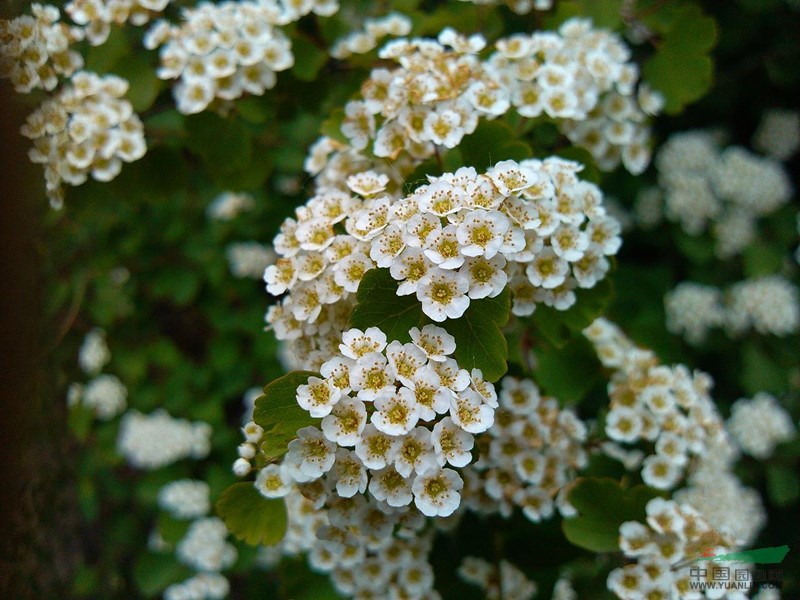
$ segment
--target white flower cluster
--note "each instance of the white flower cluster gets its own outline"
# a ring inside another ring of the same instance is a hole
[[[33,140],[33,148],[28,152],[32,162],[44,164],[47,195],[54,209],[63,206],[62,182],[77,186],[83,183],[90,174],[96,180],[106,182],[115,178],[120,172],[123,162],[132,162],[142,157],[146,151],[143,124],[128,101],[123,98],[128,88],[128,81],[113,75],[100,76],[82,70],[71,77],[71,84],[54,97],[46,100],[37,110],[28,117],[21,129],[23,135]]]
[[[555,583],[551,600],[578,600],[578,596],[572,584],[572,582],[568,577],[562,576]]]
[[[732,539],[738,546],[746,546],[753,542],[766,521],[766,512],[759,494],[755,489],[744,486],[732,470],[734,462],[740,454],[734,442],[726,437],[711,445],[705,454],[693,465],[687,478],[688,485],[674,493],[673,499],[679,502],[689,504],[699,511],[713,528]]]
[[[553,0],[503,0],[510,10],[519,15],[527,14],[534,10],[543,11],[550,10],[553,6]],[[499,0],[463,0],[461,1],[471,2],[477,5],[493,5],[501,3]]]
[[[176,555],[181,562],[198,571],[205,572],[218,572],[231,566],[237,558],[237,552],[235,547],[227,542],[228,531],[223,521],[216,517],[208,517],[194,520],[186,534],[176,546]]]
[[[562,490],[575,479],[576,473],[588,464],[588,455],[585,448],[587,436],[587,426],[569,409],[560,409],[557,399],[543,396],[534,382],[508,376],[503,378],[494,424],[488,431],[488,435],[478,439],[480,459],[463,472],[465,481],[464,502],[466,508],[481,514],[497,513],[506,518],[510,517],[514,508],[519,506],[527,519],[537,523],[554,515],[556,505],[566,517],[575,513],[564,501]]]
[[[491,383],[485,382],[477,368],[470,374],[448,356],[455,350],[455,340],[441,328],[429,324],[421,330],[415,328],[410,331],[413,343],[387,342],[386,335],[377,328],[345,330],[340,347],[341,354],[325,362],[321,368],[322,378],[312,377],[297,389],[297,403],[313,417],[322,418],[320,429],[309,427],[298,430],[298,439],[291,442],[282,465],[269,465],[259,472],[255,486],[266,497],[280,497],[289,492],[289,482],[307,483],[322,479],[323,488],[346,498],[368,491],[372,500],[394,509],[413,505],[426,516],[449,516],[459,507],[463,480],[452,468],[462,468],[472,461],[473,436],[487,430],[492,425],[497,396]]]
[[[105,331],[99,328],[95,328],[86,335],[79,351],[78,361],[81,369],[88,375],[97,375],[110,360],[111,356],[106,340]]]
[[[226,253],[231,273],[238,278],[263,279],[266,268],[275,261],[275,254],[271,248],[255,241],[230,243],[226,249]]]
[[[594,344],[598,357],[603,365],[614,370],[608,386],[611,407],[606,417],[605,431],[611,440],[628,444],[647,442],[653,444],[655,450],[644,459],[641,475],[645,484],[658,489],[674,489],[684,475],[691,458],[703,455],[724,433],[723,423],[709,392],[713,382],[708,375],[698,371],[692,373],[685,365],[660,366],[654,353],[637,347],[613,324],[601,317],[584,330],[584,335]]]
[[[230,586],[227,579],[219,572],[229,567],[236,561],[238,553],[233,545],[227,542],[228,531],[222,519],[208,516],[211,506],[209,485],[205,481],[182,479],[171,482],[160,489],[158,495],[158,505],[176,519],[192,520],[185,533],[174,548],[178,560],[198,573],[182,582],[171,585],[164,590],[164,600],[220,600],[228,596]],[[173,547],[162,538],[157,528],[151,532],[149,547],[156,552],[171,552]]]
[[[482,558],[467,555],[462,561],[458,569],[458,574],[462,580],[480,587],[486,600],[530,600],[537,592],[537,585],[532,581],[516,566],[505,560],[500,560],[499,567]]]
[[[543,160],[503,161],[480,175],[467,166],[432,180],[405,198],[396,200],[384,193],[389,178],[371,171],[348,177],[348,188],[363,198],[333,190],[321,192],[295,211],[296,219],[286,219],[273,245],[281,258],[264,272],[268,291],[275,295],[289,292],[280,303],[271,307],[266,317],[279,340],[290,340],[300,366],[315,368],[334,353],[363,274],[374,268],[387,269],[398,284],[398,296],[415,294],[427,316],[438,323],[462,316],[473,300],[499,295],[507,285],[514,292],[512,313],[522,316],[532,314],[538,302],[564,311],[575,303],[575,287],[591,288],[604,277],[610,265],[606,257],[616,254],[621,244],[618,223],[606,214],[598,186],[578,179],[580,164],[554,157]],[[311,340],[327,351],[314,353]],[[343,226],[345,233],[336,233]]]
[[[121,419],[117,442],[118,450],[132,466],[149,470],[160,468],[183,458],[203,458],[209,454],[212,428],[207,423],[199,421],[193,423],[182,419],[175,419],[162,409],[158,409],[148,416],[134,410],[128,411]]]
[[[718,590],[692,590],[691,582],[697,581],[697,576],[690,577],[690,566],[672,569],[679,561],[700,557],[711,549],[715,555],[733,551],[736,547],[731,539],[712,528],[703,515],[691,506],[660,498],[656,498],[648,502],[646,509],[646,524],[635,521],[624,522],[620,528],[620,546],[625,556],[634,561],[626,566],[612,570],[607,580],[607,588],[623,600],[640,600],[644,598],[718,598],[723,597]],[[728,600],[746,600],[748,594],[735,590],[727,590],[722,592]],[[705,573],[708,581],[712,581],[712,568],[707,568]]]
[[[586,428],[570,410],[560,410],[554,398],[543,398],[533,382],[506,377],[498,399],[492,386],[456,367],[446,356],[454,341],[436,326],[413,332],[414,344],[388,343],[378,330],[346,332],[342,357],[334,358],[322,368],[325,379],[311,377],[308,384],[298,387],[298,402],[312,414],[322,417],[321,430],[311,426],[300,430],[281,464],[269,464],[259,470],[254,486],[267,498],[284,497],[288,513],[288,531],[278,547],[265,553],[261,561],[273,565],[281,556],[308,553],[309,564],[317,571],[329,572],[337,591],[358,598],[375,598],[375,584],[388,591],[376,597],[394,597],[391,590],[402,589],[405,598],[439,598],[433,587],[433,571],[428,561],[432,540],[432,527],[447,527],[465,510],[509,516],[516,505],[535,523],[554,514],[554,498],[586,463]],[[249,422],[243,430],[246,441],[238,450],[248,472],[264,434],[260,426]],[[497,418],[486,435],[475,438],[462,427],[465,416],[490,416],[497,405]],[[527,580],[511,567],[501,578],[519,592],[529,591]],[[471,410],[451,411],[458,402],[451,386],[457,381],[476,402],[461,402]],[[480,461],[471,465],[473,445],[480,447]],[[405,387],[403,380],[414,371],[414,388]],[[556,501],[564,514],[570,514],[571,507],[560,499]],[[440,413],[452,407],[449,416],[438,418],[436,407],[441,405]],[[351,385],[355,396],[339,393]],[[406,403],[403,389],[414,390]],[[420,410],[429,412],[413,422]],[[378,394],[372,401],[361,398]]]
[[[174,517],[180,519],[193,519],[206,515],[211,507],[209,486],[205,481],[182,479],[167,484],[158,492],[158,502],[160,506]]]
[[[793,439],[796,433],[791,417],[781,405],[776,398],[765,392],[759,392],[751,399],[740,398],[733,404],[730,417],[727,423],[728,430],[745,453],[762,460],[771,457],[777,444]]]
[[[68,77],[83,66],[82,56],[77,52],[69,49],[70,44],[79,41],[81,37],[81,32],[59,21],[61,12],[55,6],[32,3],[31,8],[32,15],[23,15],[11,20],[0,19],[0,78],[9,78],[17,93],[30,93],[33,89],[41,88],[51,92],[58,84],[58,76]]]
[[[782,161],[786,161],[794,155],[800,147],[800,112],[783,109],[773,109],[765,112],[755,133],[752,142],[754,148],[761,153],[775,158]]]
[[[221,600],[228,597],[230,586],[227,579],[218,573],[198,573],[183,582],[169,586],[164,592],[163,600]]]
[[[307,553],[310,566],[316,571],[330,574],[331,581],[339,594],[359,600],[382,598],[404,598],[410,600],[440,600],[439,594],[433,589],[434,573],[428,559],[431,552],[433,541],[432,531],[424,529],[424,519],[416,512],[384,512],[365,502],[363,497],[341,498],[329,508],[320,507],[319,502],[307,497],[295,486],[285,498],[288,517],[287,533],[279,545],[262,549],[261,563],[269,566],[274,565],[281,557]]]
[[[364,54],[374,50],[382,39],[388,36],[399,37],[408,35],[412,27],[411,19],[404,14],[393,12],[385,16],[374,18],[369,18],[364,21],[362,30],[352,32],[334,42],[329,51],[332,57],[338,59],[345,59],[355,54]]]
[[[108,39],[112,24],[122,25],[128,22],[139,27],[149,22],[153,16],[163,11],[171,0],[71,0],[65,5],[64,9],[73,21],[82,27],[86,38],[91,45],[98,46],[104,44]]]
[[[80,399],[81,403],[94,411],[97,417],[104,421],[108,421],[125,410],[127,402],[127,388],[116,376],[108,374],[101,374],[90,381],[83,387]]]
[[[660,186],[663,197],[663,211],[668,220],[679,223],[686,233],[697,236],[710,227],[718,257],[725,259],[740,253],[755,239],[757,219],[773,212],[786,203],[792,195],[791,183],[781,163],[774,159],[761,157],[737,145],[722,150],[711,134],[699,130],[674,135],[662,146],[656,158]],[[659,209],[651,191],[640,200],[646,205],[637,207],[637,212],[649,226],[657,222],[657,215],[650,214]]]
[[[683,335],[688,342],[695,345],[703,343],[709,331],[715,328],[724,328],[730,336],[740,336],[754,329],[757,333],[784,336],[797,332],[800,327],[800,296],[796,287],[780,275],[775,275],[741,281],[729,287],[725,293],[715,287],[689,282],[682,282],[664,298],[667,318],[667,329],[674,334]]]
[[[710,330],[724,326],[725,320],[722,292],[715,287],[689,282],[683,282],[665,296],[664,302],[666,313],[666,328],[673,334],[682,335],[690,344],[697,345],[701,344],[705,341]]]
[[[144,45],[149,49],[161,48],[161,66],[157,72],[159,78],[166,80],[180,79],[173,89],[178,111],[188,114],[203,112],[215,99],[231,101],[245,94],[261,95],[276,84],[276,73],[291,68],[294,63],[290,40],[278,26],[288,24],[311,12],[324,16],[330,16],[338,10],[338,2],[334,0],[301,0],[296,2],[271,0],[246,0],[239,2],[228,1],[219,3],[202,2],[190,9],[183,9],[183,25],[175,26],[161,20],[148,31]]]
[[[238,193],[227,191],[216,196],[212,202],[208,205],[206,213],[209,219],[215,221],[231,221],[241,214],[250,211],[255,208],[255,201],[251,195],[244,193]]]
[[[590,21],[573,19],[563,24],[558,32],[537,32],[531,35],[518,34],[496,42],[497,51],[484,62],[477,55],[487,43],[479,34],[467,38],[448,28],[441,32],[437,41],[428,39],[392,40],[381,49],[379,57],[399,63],[396,69],[376,68],[362,87],[361,98],[347,103],[341,132],[349,141],[348,147],[324,137],[313,148],[306,162],[306,171],[317,176],[321,186],[341,184],[349,174],[386,162],[369,158],[406,158],[406,163],[392,165],[399,170],[433,155],[437,146],[452,148],[476,129],[480,118],[494,119],[514,108],[522,116],[532,118],[544,115],[554,119],[572,142],[590,150],[601,168],[610,169],[622,162],[630,172],[641,173],[650,161],[648,115],[660,112],[662,97],[642,84],[634,97],[639,74],[622,39],[610,32],[592,29]]]
[[[85,384],[74,382],[68,388],[67,403],[71,407],[81,404],[95,413],[96,417],[104,421],[108,421],[125,410],[127,402],[127,389],[117,376],[99,373],[110,360],[111,354],[105,340],[105,332],[101,329],[95,328],[86,335],[79,351],[78,361],[81,368],[87,375],[95,377]]]
[[[740,335],[753,328],[757,333],[784,336],[797,332],[800,327],[800,295],[797,287],[778,274],[765,277],[746,280],[733,285],[727,292],[726,324],[730,332],[735,335]]]

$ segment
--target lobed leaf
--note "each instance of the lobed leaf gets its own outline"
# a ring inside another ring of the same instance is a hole
[[[267,460],[273,459],[281,456],[286,452],[288,443],[296,437],[296,432],[304,427],[316,424],[318,420],[311,417],[306,410],[299,406],[296,400],[296,391],[298,386],[306,384],[310,376],[318,376],[318,374],[310,371],[293,371],[273,381],[264,388],[264,394],[256,399],[253,414],[253,420],[265,430],[261,448]]]
[[[573,544],[594,552],[613,552],[619,550],[619,527],[626,521],[644,521],[646,516],[645,507],[648,501],[660,495],[657,491],[644,485],[640,485],[626,489],[612,478],[579,478],[568,494],[568,501],[578,512],[578,516],[562,520],[562,529],[567,539]]]
[[[476,368],[481,369],[485,379],[496,383],[507,371],[508,345],[501,329],[507,322],[510,314],[510,293],[507,288],[497,297],[472,301],[464,315],[457,319],[447,321],[441,325],[456,339],[455,358],[461,368],[469,370]]]
[[[423,318],[421,305],[414,295],[402,296],[397,295],[398,282],[393,279],[387,269],[372,269],[365,274],[359,286],[356,296],[358,303],[350,316],[349,327],[364,330],[369,327],[377,327],[387,334],[387,340],[410,341],[409,329],[421,325]]]
[[[252,482],[240,482],[232,485],[222,493],[216,505],[216,512],[225,523],[229,531],[237,538],[251,545],[273,545],[279,542],[285,534],[287,526],[287,514],[284,499],[266,499],[255,488]]]

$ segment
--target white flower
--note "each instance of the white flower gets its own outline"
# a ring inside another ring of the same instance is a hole
[[[336,447],[333,443],[326,439],[321,431],[315,427],[304,427],[297,431],[297,439],[291,441],[288,445],[288,449],[284,462],[291,477],[299,482],[311,481],[318,478],[331,469],[334,463]]]
[[[356,398],[345,397],[333,407],[332,412],[323,418],[320,426],[327,439],[342,446],[355,446],[358,442],[366,424],[367,416],[366,408],[363,402]]]
[[[424,131],[427,138],[436,144],[444,146],[448,148],[453,148],[458,145],[465,133],[464,129],[460,127],[462,119],[460,114],[452,110],[438,110],[428,114],[424,122]]]
[[[353,390],[358,391],[358,397],[366,401],[373,401],[380,395],[386,393],[392,394],[395,390],[395,373],[384,355],[378,352],[373,352],[360,357],[351,371],[350,377]]]
[[[322,364],[320,368],[321,375],[343,394],[347,394],[351,390],[350,373],[356,361],[350,358],[337,356]]]
[[[387,467],[383,469],[373,473],[369,486],[369,490],[373,497],[380,501],[385,501],[389,506],[396,507],[406,506],[411,503],[413,497],[411,489],[411,482],[409,478],[400,474],[394,467]]]
[[[312,376],[308,380],[308,384],[301,385],[297,388],[296,397],[298,403],[303,409],[307,410],[312,417],[319,418],[323,417],[329,414],[341,397],[341,391],[337,388],[329,381]]]
[[[498,163],[486,172],[489,176],[499,192],[504,196],[509,196],[514,192],[519,191],[536,183],[538,179],[536,172],[511,160],[506,160]]]
[[[158,502],[161,507],[168,511],[175,517],[179,519],[192,519],[204,516],[209,512],[210,508],[209,486],[206,482],[187,479],[183,479],[169,483],[158,491]]]
[[[405,249],[394,262],[390,265],[390,274],[396,280],[401,281],[397,291],[398,296],[410,295],[416,293],[420,282],[434,264],[424,255],[422,250],[411,247]]]
[[[390,178],[384,174],[380,174],[373,171],[368,171],[353,175],[347,178],[346,183],[348,188],[355,193],[361,196],[366,197],[376,194],[385,190]]]
[[[465,218],[459,225],[457,231],[457,239],[461,246],[460,250],[463,255],[471,257],[480,256],[490,259],[495,256],[503,244],[505,235],[511,225],[509,219],[503,214],[497,211],[474,211],[467,214]]]
[[[370,258],[381,268],[390,268],[399,254],[405,249],[406,244],[403,230],[397,224],[391,223],[376,237],[371,240]]]
[[[442,269],[456,269],[464,263],[464,256],[460,251],[459,241],[457,237],[457,228],[453,224],[430,233],[427,237],[424,249],[424,254],[429,260]]]
[[[641,473],[642,479],[646,485],[659,489],[670,489],[676,485],[682,475],[682,469],[670,459],[660,455],[651,455],[644,459]]]
[[[468,295],[471,299],[492,298],[500,294],[506,286],[508,280],[508,276],[504,269],[507,260],[501,255],[496,255],[490,259],[482,256],[467,258],[464,265],[458,272],[466,275],[469,281],[469,290]]]
[[[545,247],[526,268],[526,273],[529,280],[534,286],[541,287],[547,289],[552,289],[557,287],[564,283],[569,272],[569,263],[565,260],[557,255],[551,248]]]
[[[411,388],[416,372],[427,363],[427,356],[417,345],[410,343],[402,344],[397,341],[393,341],[386,347],[386,355],[391,366],[396,374],[397,379],[407,386]]]
[[[432,469],[416,477],[412,487],[415,505],[424,515],[432,517],[438,516],[443,517],[449,516],[458,508],[461,498],[459,493],[463,486],[463,481],[455,471],[447,468],[443,469]]]
[[[335,463],[330,473],[333,478],[336,482],[336,492],[343,498],[350,498],[359,493],[363,493],[367,489],[368,479],[367,471],[355,452],[340,447],[336,452]]]
[[[292,258],[279,258],[274,264],[267,266],[264,272],[263,279],[267,285],[266,288],[269,293],[276,296],[282,294],[293,287],[297,279],[297,272],[295,263]]]
[[[411,473],[415,472],[419,474],[430,468],[434,468],[438,466],[431,440],[431,432],[423,426],[417,426],[403,437],[395,458],[394,465],[398,473],[405,477],[410,477]]]
[[[469,281],[464,275],[434,267],[419,281],[416,293],[417,298],[422,304],[422,311],[434,321],[441,322],[449,318],[454,319],[461,317],[468,308],[470,301],[467,295],[469,288]]]
[[[551,235],[550,240],[551,246],[555,254],[567,261],[574,262],[582,258],[589,245],[589,239],[587,235],[575,226],[564,223],[559,226]]]
[[[424,421],[430,421],[435,419],[437,414],[443,414],[449,411],[452,393],[448,388],[442,385],[441,378],[429,365],[419,369],[408,387],[412,391],[420,412],[418,417]]]
[[[354,451],[368,469],[382,469],[394,461],[401,442],[397,437],[390,436],[380,431],[372,424],[367,424],[361,436],[361,440],[357,444]]]
[[[616,406],[607,414],[605,429],[607,435],[612,439],[617,441],[632,442],[636,441],[640,437],[642,430],[642,420],[639,413],[625,406]]]
[[[126,409],[127,389],[121,381],[115,375],[104,374],[96,377],[86,384],[82,396],[83,404],[94,411],[98,418],[105,421],[109,420]]]
[[[257,490],[266,498],[276,498],[286,496],[290,491],[293,480],[289,475],[285,466],[273,464],[269,464],[260,470],[254,484]]]
[[[358,290],[359,285],[365,273],[374,267],[374,264],[370,257],[360,253],[356,253],[348,256],[336,264],[333,271],[335,283],[345,289],[347,292],[354,293]]]
[[[503,383],[503,388],[499,396],[500,404],[515,414],[521,416],[528,416],[532,415],[540,403],[541,397],[539,389],[534,382],[528,379],[518,380],[511,378],[506,378]]]
[[[473,436],[468,433],[455,424],[450,417],[445,417],[434,426],[432,434],[432,441],[440,467],[448,463],[455,467],[464,467],[472,461],[471,450],[474,444]]]
[[[84,372],[89,375],[97,375],[109,361],[111,356],[105,337],[105,332],[100,328],[91,330],[86,336],[79,351],[79,365]]]
[[[407,434],[415,427],[419,419],[420,411],[412,391],[404,386],[395,392],[383,393],[374,399],[374,405],[377,411],[371,414],[371,422],[378,430],[390,435],[398,436]]]
[[[440,377],[441,385],[456,393],[466,390],[470,383],[470,379],[469,372],[459,367],[458,363],[454,359],[448,358],[443,361],[429,363],[429,367]]]
[[[425,326],[420,331],[417,327],[413,327],[409,332],[410,337],[415,345],[424,352],[428,359],[435,362],[444,362],[448,356],[452,355],[456,348],[455,338],[444,329],[435,325],[430,324]]]
[[[364,331],[357,329],[349,329],[342,334],[342,342],[339,347],[343,355],[352,359],[358,359],[369,353],[382,352],[386,346],[387,337],[378,327],[371,327]]]
[[[451,404],[450,415],[454,423],[469,433],[481,433],[489,429],[494,421],[494,411],[489,405],[484,403],[479,395],[469,388],[451,400]]]

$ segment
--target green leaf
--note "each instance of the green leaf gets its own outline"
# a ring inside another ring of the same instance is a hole
[[[776,505],[782,507],[788,506],[795,503],[800,497],[800,477],[795,469],[783,466],[773,465],[767,466],[767,490],[771,501]]]
[[[532,157],[532,152],[529,145],[519,139],[513,130],[505,123],[498,120],[492,121],[482,121],[471,135],[465,136],[459,146],[464,163],[473,167],[480,172],[498,162],[511,159],[520,160]]]
[[[323,122],[320,131],[321,134],[341,143],[345,144],[349,144],[349,139],[341,132],[341,127],[345,117],[344,109],[336,109],[331,112],[329,117]]]
[[[648,501],[660,495],[657,491],[643,485],[636,486],[629,489],[623,488],[617,481],[607,478],[579,478],[568,494],[568,501],[578,512],[578,516],[562,520],[562,529],[567,539],[575,545],[594,552],[613,552],[619,550],[619,526],[626,521],[645,521],[645,507]]]
[[[743,266],[746,277],[751,278],[767,275],[771,275],[779,272],[784,260],[784,253],[782,249],[762,242],[747,247],[743,253]]]
[[[554,29],[567,20],[574,17],[591,18],[595,27],[614,29],[622,25],[621,12],[624,0],[560,0],[556,5],[555,12],[546,19],[545,24],[548,29]]]
[[[155,75],[156,68],[144,55],[137,53],[132,53],[124,56],[114,64],[113,72],[129,81],[130,86],[126,96],[136,112],[144,112],[152,106],[160,91],[163,82]]]
[[[94,411],[82,404],[77,404],[69,409],[68,418],[69,429],[78,440],[85,441],[91,432],[95,417]]]
[[[703,97],[710,88],[713,80],[713,62],[707,55],[687,54],[675,49],[667,47],[658,51],[655,56],[644,65],[643,74],[650,85],[655,89],[663,93],[665,98],[665,113],[673,115],[679,113],[687,105]]]
[[[293,371],[268,384],[264,389],[264,395],[258,397],[255,402],[253,420],[264,429],[264,440],[261,447],[267,460],[273,459],[281,456],[286,452],[288,443],[296,438],[297,431],[304,427],[316,424],[318,420],[309,416],[308,412],[299,406],[296,400],[296,391],[298,386],[306,384],[309,377],[319,375],[309,371]]]
[[[565,311],[560,311],[548,306],[538,305],[531,320],[538,333],[556,348],[563,348],[568,342],[596,319],[604,313],[613,293],[613,287],[608,277],[598,283],[594,288],[576,290],[576,303],[569,309]]]
[[[665,112],[669,114],[677,114],[688,104],[704,96],[710,88],[713,80],[713,62],[708,53],[715,45],[717,38],[717,25],[713,18],[705,15],[698,6],[689,5],[668,13],[667,18],[653,20],[655,32],[662,34],[662,40],[655,55],[644,64],[643,74],[650,85],[664,94],[666,100]]]
[[[264,123],[273,115],[273,111],[270,105],[268,104],[263,96],[247,96],[236,101],[236,110],[244,119],[251,123],[258,124]]]
[[[99,46],[92,46],[86,51],[85,70],[100,74],[105,74],[109,72],[115,64],[124,59],[130,53],[130,47],[126,35],[126,29],[119,27],[112,27],[106,42]]]
[[[781,394],[787,391],[789,383],[787,373],[766,351],[753,342],[747,342],[742,347],[741,355],[740,382],[742,387],[749,396],[760,391],[765,391],[777,394]]]
[[[328,54],[320,49],[305,38],[295,37],[292,41],[292,51],[295,57],[295,62],[292,72],[296,78],[302,81],[313,81],[317,76],[320,70],[327,62]]]
[[[193,574],[191,570],[181,564],[171,554],[155,554],[147,552],[140,555],[134,568],[134,580],[139,590],[144,597],[153,597],[159,594],[170,585],[185,580]]]
[[[497,297],[472,301],[463,316],[457,319],[447,321],[441,325],[456,339],[455,358],[461,368],[469,370],[476,368],[481,369],[485,379],[494,382],[500,379],[507,370],[508,345],[501,329],[507,322],[510,312],[510,293],[507,288]]]
[[[597,381],[600,370],[600,364],[592,347],[586,338],[581,336],[574,338],[561,348],[557,349],[543,344],[538,344],[534,351],[537,359],[534,373],[536,381],[544,390],[547,394],[555,397],[564,404],[573,404],[579,402],[590,391]]]
[[[227,174],[244,169],[250,164],[252,157],[252,137],[250,133],[239,121],[232,119],[225,119],[213,113],[206,112],[185,118],[188,135],[188,147],[202,157],[211,173]]]
[[[273,545],[281,541],[286,531],[287,523],[287,516],[285,502],[281,499],[266,499],[255,488],[252,482],[240,482],[232,485],[222,494],[216,505],[217,514],[221,517],[230,532],[237,538],[251,545]]]
[[[376,269],[369,270],[363,277],[356,294],[358,302],[350,317],[349,327],[364,330],[369,327],[378,327],[387,335],[387,339],[403,342],[410,342],[409,329],[420,325],[423,317],[421,305],[414,295],[397,296],[398,282],[391,277],[389,269]]]
[[[186,520],[180,520],[173,517],[166,513],[159,514],[157,525],[157,529],[163,540],[172,545],[178,543],[185,535],[190,525],[190,521]]]

